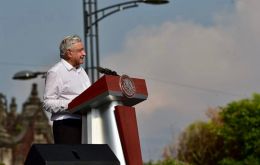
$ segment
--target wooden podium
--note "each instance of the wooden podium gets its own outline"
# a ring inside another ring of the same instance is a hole
[[[145,80],[134,78],[130,78],[125,75],[120,76],[104,75],[91,86],[71,102],[68,107],[71,113],[78,113],[82,115],[82,144],[108,144],[119,160],[121,165],[143,165],[142,158],[135,110],[132,106],[133,106],[147,99],[148,95]]]

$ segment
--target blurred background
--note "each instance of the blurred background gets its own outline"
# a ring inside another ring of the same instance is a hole
[[[259,91],[260,79],[258,75],[259,65],[259,42],[260,38],[259,17],[259,11],[260,1],[256,0],[245,1],[241,0],[170,0],[170,3],[163,5],[155,5],[141,4],[136,8],[122,11],[110,16],[99,22],[99,36],[100,66],[115,70],[120,74],[126,74],[131,77],[142,78],[146,80],[149,95],[147,100],[136,106],[139,130],[143,157],[144,161],[161,159],[164,147],[175,141],[182,130],[191,123],[198,120],[207,120],[205,113],[209,108],[222,106],[233,100],[249,97],[253,93]],[[84,38],[83,6],[82,1],[60,0],[47,0],[43,1],[27,0],[14,2],[7,0],[0,0],[0,48],[1,52],[0,67],[1,72],[0,83],[0,91],[8,106],[11,102],[12,97],[16,98],[17,111],[21,113],[23,103],[27,101],[32,90],[32,84],[37,84],[37,96],[42,100],[44,81],[41,77],[24,81],[11,79],[15,73],[23,70],[38,71],[45,71],[59,60],[59,44],[63,37],[70,34],[77,34]],[[112,0],[108,1],[100,0],[97,7],[101,8],[126,1],[118,0]]]

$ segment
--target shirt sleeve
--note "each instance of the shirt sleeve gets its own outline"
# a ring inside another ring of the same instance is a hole
[[[68,107],[68,105],[69,101],[64,99],[62,99],[61,100],[60,95],[62,88],[62,83],[61,79],[56,72],[52,71],[49,71],[47,74],[45,83],[45,87],[43,99],[43,109],[51,113],[55,113],[65,111]]]

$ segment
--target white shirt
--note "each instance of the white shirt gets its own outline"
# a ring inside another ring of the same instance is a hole
[[[75,114],[71,114],[67,111],[68,105],[72,100],[84,91],[90,86],[90,81],[85,71],[82,67],[75,68],[65,60],[61,59],[62,60],[52,67],[47,73],[45,84],[45,87],[43,99],[43,109],[51,113],[51,120],[59,120],[71,118],[79,119],[80,115]]]

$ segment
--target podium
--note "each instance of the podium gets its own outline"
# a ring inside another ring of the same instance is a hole
[[[148,95],[145,79],[131,78],[125,75],[120,76],[104,75],[91,86],[69,103],[68,108],[72,114],[73,113],[82,114],[82,144],[108,144],[119,160],[121,165],[143,165],[142,158],[135,110],[133,106],[147,99]]]

